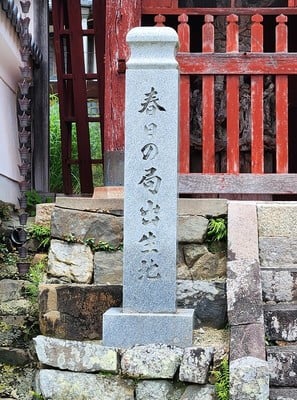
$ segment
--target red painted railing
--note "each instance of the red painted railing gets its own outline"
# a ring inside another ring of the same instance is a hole
[[[158,26],[169,25],[177,29],[180,45],[177,57],[181,73],[180,92],[180,191],[190,193],[297,193],[297,177],[289,169],[289,94],[288,76],[297,75],[297,50],[288,52],[288,17],[295,18],[289,27],[296,24],[297,12],[297,0],[288,0],[288,7],[276,8],[234,8],[236,2],[231,1],[231,8],[180,8],[178,0],[142,0],[140,9],[138,1],[132,24],[128,23],[124,26],[127,30],[141,22],[146,25],[154,24]],[[200,76],[201,82],[201,149],[202,147],[201,173],[195,175],[190,169],[190,107],[191,87],[190,83],[195,75]],[[225,77],[226,87],[226,173],[218,173],[216,166],[216,108],[215,81],[217,75]],[[240,164],[240,80],[242,76],[249,76],[250,94],[250,173],[241,173]],[[275,151],[272,171],[265,173],[265,159],[264,126],[265,114],[264,105],[264,81],[268,74],[273,76],[275,107]],[[215,52],[216,35],[214,21],[217,16],[226,16],[226,52]],[[240,31],[239,18],[250,16],[250,51],[240,51],[239,45]],[[265,34],[267,17],[270,25],[274,24],[274,37],[268,38]],[[123,128],[117,118],[118,129],[116,135],[123,144]],[[264,38],[276,46],[264,52]],[[127,6],[133,14],[133,4],[127,0],[122,0]],[[111,143],[107,129],[105,135],[107,145]],[[194,42],[200,50],[195,52],[191,51]],[[290,37],[296,37],[296,28]],[[120,108],[124,113],[124,106],[121,102]],[[122,79],[120,90],[124,90]],[[123,100],[114,100],[118,103]]]

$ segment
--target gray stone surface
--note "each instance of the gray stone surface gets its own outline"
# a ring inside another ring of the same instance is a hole
[[[268,346],[267,349],[267,360],[269,365],[270,379],[270,385],[273,386],[293,387],[297,387],[297,346],[286,346],[282,347],[274,346]]]
[[[288,237],[259,237],[259,248],[260,262],[262,267],[278,268],[282,267],[289,268],[296,268],[297,264],[297,243],[296,238]]]
[[[126,348],[136,344],[145,345],[154,343],[158,343],[185,347],[192,345],[193,327],[193,310],[188,310],[178,309],[176,313],[138,313],[126,312],[120,308],[110,308],[103,316],[103,344],[109,346]]]
[[[274,268],[266,269],[261,269],[262,282],[263,300],[267,302],[272,301],[279,303],[280,302],[289,302],[293,301],[297,302],[297,269],[278,269]]]
[[[293,388],[270,388],[269,399],[270,400],[296,400],[297,398],[297,389]]]
[[[174,95],[178,90],[178,73],[175,52],[177,40],[176,32],[169,28],[163,29],[152,27],[146,28],[134,28],[127,34],[127,41],[132,55],[127,63],[126,80],[125,190],[124,215],[124,275],[123,308],[130,312],[175,312],[176,248],[177,202],[177,155],[178,123],[178,102]],[[160,302],[160,293],[162,293],[162,302]],[[148,68],[148,64],[155,70]],[[159,57],[162,50],[162,59]],[[146,65],[144,69],[142,63]]]
[[[174,376],[180,364],[183,353],[183,349],[174,346],[158,345],[151,345],[149,346],[136,346],[122,352],[121,363],[121,367],[122,373],[130,378],[145,379],[172,379]]]
[[[197,328],[202,325],[220,329],[225,328],[227,321],[227,308],[226,289],[226,285],[224,281],[211,281],[213,282],[203,281],[179,280],[177,282],[177,305],[183,308],[192,308],[195,310],[194,315],[194,327]]]
[[[93,274],[93,255],[90,249],[90,247],[83,244],[73,243],[69,243],[59,240],[51,240],[51,244],[48,257],[48,275],[57,278],[62,278],[68,282],[83,283],[91,283]]]
[[[201,386],[199,385],[191,385],[186,388],[186,389],[180,400],[216,400],[215,387],[210,385]]]
[[[152,381],[141,381],[137,383],[135,391],[136,393],[136,400],[172,400],[174,395],[174,388],[172,383],[168,381],[150,380]]]
[[[269,375],[267,362],[253,357],[244,357],[230,362],[230,400],[269,400]]]
[[[56,205],[58,208],[94,212],[111,214],[118,213],[119,211],[123,212],[124,206],[124,202],[122,198],[105,198],[99,199],[82,197],[80,198],[74,197],[76,198],[68,197],[56,197]]]
[[[204,384],[207,383],[209,373],[210,365],[212,361],[214,353],[214,349],[210,347],[206,348],[193,347],[185,349],[181,363],[179,373],[179,380],[184,382],[188,382],[200,384]]]
[[[64,400],[92,400],[96,399],[105,400],[134,400],[134,386],[132,381],[121,379],[115,376],[108,377],[97,374],[78,373],[72,372],[43,369],[39,373],[38,381],[43,397],[47,399]]]
[[[248,259],[251,261],[258,259],[258,240],[257,221],[256,204],[255,202],[235,201],[230,201],[228,204],[228,251],[230,260],[244,259]]]
[[[180,198],[178,203],[178,207],[179,215],[198,215],[207,217],[211,216],[212,217],[218,217],[227,214],[227,199],[215,199],[217,198],[212,199],[208,198],[206,199],[200,198],[201,199],[189,198]]]
[[[192,312],[176,311],[176,276],[178,177],[178,123],[179,106],[178,101],[179,79],[178,63],[175,57],[178,41],[177,33],[170,27],[141,27],[131,29],[127,36],[127,42],[130,49],[130,57],[127,63],[126,79],[125,160],[124,242],[123,296],[123,309],[106,313],[104,317],[103,343],[125,346],[133,344],[161,343],[185,345],[190,343],[192,336]]]
[[[297,202],[273,202],[267,203],[258,204],[257,206],[259,229],[259,236],[272,237],[297,237]]]
[[[93,238],[95,242],[102,241],[106,242],[116,247],[123,242],[123,218],[121,217],[106,213],[89,212],[76,210],[63,209],[56,206],[52,214],[51,231],[52,237],[58,239],[64,239],[72,235],[75,239],[83,241],[87,239]]]
[[[7,279],[3,279],[1,280],[0,281],[0,303],[5,302],[22,299],[21,298],[23,297],[25,288],[27,283],[23,280],[15,281],[17,280]]]
[[[99,251],[94,254],[94,284],[122,284],[123,266],[123,252],[121,251],[109,252],[103,251]]]
[[[178,220],[178,241],[182,243],[201,243],[205,240],[207,231],[208,223],[208,219],[204,217],[194,215],[192,216],[180,216]]]
[[[231,326],[230,343],[230,359],[231,361],[245,357],[249,356],[265,360],[266,356],[265,347],[265,332],[263,324],[247,324],[245,325],[241,325]]]
[[[291,342],[293,341],[297,341],[297,304],[292,303],[292,304],[265,305],[264,309],[264,313],[266,329],[266,334],[269,339],[273,341],[278,340]]]
[[[58,339],[39,335],[34,338],[35,347],[38,358],[41,363],[58,369],[81,372],[90,372],[101,371],[118,373],[119,357],[116,349],[103,346],[98,342],[94,341],[83,341],[85,342]]]
[[[228,294],[227,298],[228,310],[228,320],[230,325],[238,325],[252,323],[263,323],[262,291],[260,272],[259,263],[253,259],[253,261],[242,259],[228,262],[227,277],[227,290]]]

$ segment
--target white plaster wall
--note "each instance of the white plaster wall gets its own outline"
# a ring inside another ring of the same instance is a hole
[[[17,92],[17,84],[20,79],[20,72],[19,67],[23,65],[20,57],[19,48],[20,46],[18,37],[6,16],[0,6],[0,200],[18,204],[19,188],[18,183],[21,179],[18,168],[20,163],[19,152],[17,116],[16,112]]]

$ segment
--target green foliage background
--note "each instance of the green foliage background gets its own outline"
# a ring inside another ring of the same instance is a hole
[[[60,117],[58,96],[55,94],[51,94],[50,97],[50,172],[49,170],[50,178],[50,191],[56,193],[63,193],[62,165],[61,150],[61,140]],[[91,122],[89,125],[91,152],[92,159],[102,159],[102,149],[100,129],[100,124],[97,122]],[[95,165],[92,167],[93,175],[93,182],[94,186],[103,186],[103,169],[102,165]],[[73,193],[80,193],[80,181],[78,165],[73,165],[71,170],[73,189]],[[73,159],[77,159],[78,155],[76,135],[76,127],[73,123],[71,138],[72,147],[71,152],[71,156]]]

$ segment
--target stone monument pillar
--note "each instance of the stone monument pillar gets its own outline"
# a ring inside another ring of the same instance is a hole
[[[178,133],[179,95],[179,77],[178,66],[175,56],[178,38],[176,32],[170,27],[141,27],[132,29],[126,37],[132,53],[127,63],[126,82],[125,160],[124,231],[123,309],[109,309],[103,316],[103,345],[125,347],[141,344],[160,343],[182,346],[192,345],[193,310],[176,309],[176,261],[177,229]]]

